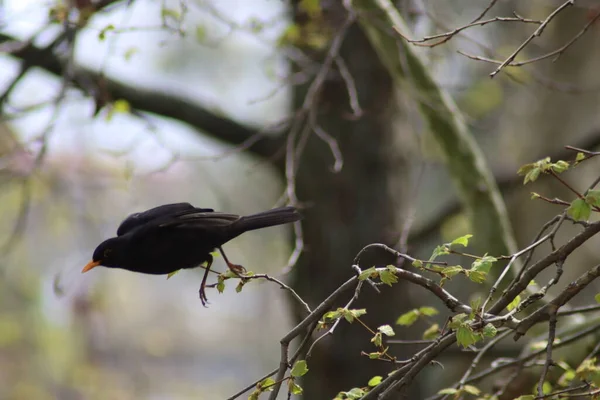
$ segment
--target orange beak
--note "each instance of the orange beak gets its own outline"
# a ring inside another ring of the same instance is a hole
[[[91,261],[83,268],[82,273],[84,273],[88,271],[101,264],[101,262],[99,261]]]

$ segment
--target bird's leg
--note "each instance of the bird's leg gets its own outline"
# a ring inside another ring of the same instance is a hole
[[[213,258],[209,253],[207,261],[206,259],[207,264],[205,268],[205,272],[203,277],[199,291],[199,296],[203,306],[205,307],[208,302],[207,296],[205,291],[207,278],[213,261]]]
[[[223,250],[222,247],[218,247],[218,248],[230,270],[236,274],[238,276],[245,273],[247,271],[246,270],[243,266],[236,264],[231,263],[228,259]]]

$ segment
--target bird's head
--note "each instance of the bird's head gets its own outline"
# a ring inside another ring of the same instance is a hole
[[[121,252],[122,253],[121,249],[123,246],[123,241],[121,237],[116,237],[105,240],[95,250],[91,261],[83,268],[82,273],[84,273],[98,266],[102,266],[116,268],[120,267],[118,266]]]

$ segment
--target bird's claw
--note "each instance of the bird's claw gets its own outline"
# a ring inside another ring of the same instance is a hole
[[[207,308],[209,303],[208,299],[206,295],[205,287],[201,287],[199,291],[199,297],[203,306]]]

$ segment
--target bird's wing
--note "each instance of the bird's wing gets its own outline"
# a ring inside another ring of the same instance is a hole
[[[188,203],[176,203],[172,204],[168,204],[156,207],[143,212],[135,213],[128,216],[120,225],[117,230],[117,236],[122,236],[133,229],[151,222],[157,222],[164,219],[174,218],[181,215],[196,213],[201,212],[209,213],[213,211],[212,209],[206,209],[196,208]]]
[[[229,226],[236,221],[240,219],[239,215],[208,211],[201,209],[197,209],[197,212],[187,213],[183,213],[168,219],[159,225],[161,227],[171,227],[195,229],[202,229],[221,228]]]

